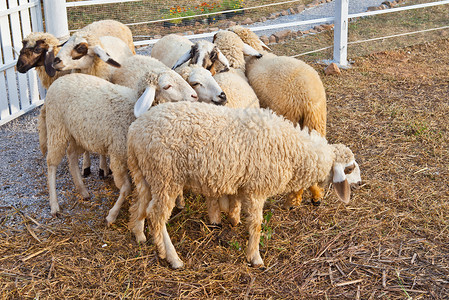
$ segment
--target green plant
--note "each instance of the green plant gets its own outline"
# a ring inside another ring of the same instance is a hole
[[[241,247],[238,241],[228,241],[228,243],[231,247],[232,248],[238,251],[242,250],[241,249]]]
[[[263,221],[261,226],[261,230],[260,243],[261,247],[264,247],[266,241],[270,240],[272,236],[272,229],[268,224],[272,216],[273,215],[271,211],[268,211],[264,216]]]
[[[223,0],[222,3],[223,7],[227,10],[238,9],[243,7],[244,5],[244,0]]]

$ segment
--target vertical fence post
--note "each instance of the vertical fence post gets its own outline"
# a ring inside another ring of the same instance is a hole
[[[335,2],[336,6],[335,15],[334,40],[333,57],[333,62],[334,62],[341,67],[345,67],[348,66],[347,55],[348,29],[348,12],[349,0],[336,0]]]
[[[67,16],[66,1],[64,0],[43,0],[45,20],[46,32],[53,34],[56,37],[61,40],[65,39],[69,37],[68,22]]]

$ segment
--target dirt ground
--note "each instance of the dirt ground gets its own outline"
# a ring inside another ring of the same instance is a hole
[[[0,206],[0,298],[81,299],[191,298],[224,299],[448,299],[449,291],[449,82],[449,38],[436,42],[354,58],[355,63],[340,76],[324,76],[322,65],[314,65],[322,77],[328,96],[328,138],[331,143],[340,142],[351,147],[361,167],[363,186],[353,191],[350,205],[341,204],[329,188],[320,207],[311,206],[308,193],[302,206],[289,210],[282,209],[282,196],[269,199],[265,205],[261,254],[267,268],[259,269],[246,265],[244,253],[248,236],[244,224],[232,229],[226,219],[222,228],[208,228],[205,204],[201,197],[189,196],[185,210],[174,213],[169,223],[168,231],[179,254],[186,264],[184,270],[171,270],[166,262],[158,259],[151,241],[139,246],[127,228],[127,204],[122,210],[115,225],[107,229],[104,218],[118,194],[110,179],[103,181],[94,176],[87,179],[89,189],[95,196],[89,200],[81,200],[75,191],[66,168],[60,174],[67,183],[62,187],[71,204],[63,204],[64,214],[58,219],[41,218],[17,207]],[[15,218],[21,221],[14,225],[10,220]],[[45,173],[37,175],[45,182]],[[41,193],[47,193],[44,184]]]

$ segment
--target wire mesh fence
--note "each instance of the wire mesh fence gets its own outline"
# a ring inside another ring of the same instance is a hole
[[[221,28],[230,22],[243,23],[248,19],[255,21],[264,20],[274,13],[310,3],[313,0],[294,0],[288,1],[266,0],[241,0],[189,1],[185,0],[177,1],[144,0],[91,6],[68,7],[68,21],[70,30],[76,30],[94,21],[105,19],[115,19],[130,26],[136,41],[152,38],[158,35],[180,32],[185,32],[202,30],[206,31],[210,28]]]

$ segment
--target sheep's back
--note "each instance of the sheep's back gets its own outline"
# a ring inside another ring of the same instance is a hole
[[[233,109],[200,103],[179,102],[162,104],[154,107],[135,121],[130,128],[128,138],[128,147],[135,155],[150,185],[164,182],[168,186],[173,182],[207,196],[215,196],[223,194],[235,194],[239,189],[252,194],[267,195],[276,194],[282,192],[293,176],[295,165],[295,157],[308,155],[306,148],[300,145],[298,131],[291,123],[267,110],[253,109]]]
[[[227,72],[218,73],[213,76],[225,93],[227,97],[227,101],[226,106],[232,108],[259,108],[259,102],[257,97],[254,91],[248,82],[246,78],[241,70],[232,69]]]
[[[191,49],[191,47],[193,44],[191,41],[184,37],[174,34],[169,35],[165,36],[155,43],[151,51],[151,56],[159,60],[164,64],[171,69],[181,56]]]
[[[262,58],[251,60],[247,65],[247,70],[246,75],[260,102],[260,107],[269,108],[296,124],[301,123],[306,115],[312,115],[319,120],[319,125],[310,129],[317,129],[320,134],[325,135],[326,118],[326,99],[325,90],[321,80],[317,72],[310,66],[298,59],[266,53]]]
[[[97,77],[84,74],[70,74],[56,80],[49,88],[46,99],[47,126],[54,128],[59,127],[63,128],[86,150],[103,154],[114,154],[126,156],[126,137],[129,126],[135,119],[133,112],[133,107],[137,97],[135,92],[125,87],[119,86]]]

